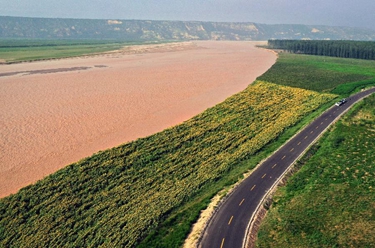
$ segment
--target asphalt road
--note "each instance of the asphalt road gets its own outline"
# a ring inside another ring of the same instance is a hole
[[[341,106],[334,106],[325,112],[291,139],[281,148],[267,159],[246,179],[240,184],[221,206],[209,223],[201,241],[198,247],[207,248],[241,248],[245,237],[245,233],[253,213],[264,196],[271,188],[272,186],[282,175],[321,134],[344,112],[352,106],[357,101],[375,92],[375,88],[361,92],[348,98],[346,103]]]

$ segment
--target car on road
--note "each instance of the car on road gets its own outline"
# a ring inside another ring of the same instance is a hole
[[[334,105],[339,106],[340,106],[347,102],[347,101],[345,98],[341,100]]]

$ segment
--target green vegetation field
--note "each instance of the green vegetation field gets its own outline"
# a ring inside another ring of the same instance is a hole
[[[284,53],[281,53],[275,65],[266,73],[258,78],[261,80],[283,85],[312,90],[320,92],[330,92],[344,96],[354,92],[362,87],[369,85],[374,85],[375,73],[375,62],[373,61],[354,59],[346,59],[329,57],[306,55],[300,55]]]
[[[291,178],[285,187],[281,188],[274,200],[273,205],[261,228],[259,234],[258,247],[374,247],[375,241],[375,145],[375,96],[373,95],[361,103],[334,126],[315,149],[315,155],[305,163],[300,171]]]
[[[221,189],[236,182],[247,171],[255,167],[259,161],[275,150],[302,126],[333,103],[338,96],[328,92],[341,88],[342,96],[371,83],[371,75],[365,75],[368,71],[356,72],[362,66],[349,63],[345,59],[330,61],[334,66],[328,69],[324,68],[324,57],[301,56],[282,54],[276,64],[258,81],[242,92],[231,97],[225,101],[182,124],[159,133],[94,155],[69,166],[22,190],[18,193],[0,200],[0,246],[9,247],[47,247],[52,246],[61,247],[177,247],[181,246],[193,223],[197,218],[201,209],[206,207],[211,197],[218,193]],[[300,73],[312,75],[321,71],[326,72],[305,83]],[[339,86],[343,83],[360,82],[351,87]],[[302,89],[313,84],[317,84],[313,91]],[[290,73],[285,76],[278,82],[277,78],[284,73]],[[331,73],[342,79],[336,82]],[[346,69],[342,71],[335,70],[340,67]],[[292,66],[299,59],[298,66]],[[288,86],[300,85],[300,88]],[[331,82],[328,87],[325,82]]]
[[[141,43],[113,41],[109,40],[108,41],[92,40],[0,40],[0,60],[6,63],[11,63],[27,61],[31,61],[49,59],[54,59],[79,56],[116,50],[128,45],[140,44]]]

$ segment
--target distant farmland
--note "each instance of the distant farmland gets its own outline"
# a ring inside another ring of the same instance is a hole
[[[0,39],[0,60],[4,63],[28,62],[33,61],[51,59],[56,59],[74,57],[85,55],[90,55],[105,52],[116,50],[128,45],[141,44],[146,42],[137,42],[139,43],[131,42],[110,41],[87,40],[33,40],[21,39],[14,40],[4,39]]]

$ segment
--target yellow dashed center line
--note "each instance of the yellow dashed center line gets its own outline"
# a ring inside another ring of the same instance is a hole
[[[307,136],[303,139],[307,139],[309,137]]]
[[[273,165],[272,169],[276,167],[278,165],[276,164],[274,165]]]
[[[223,238],[221,244],[220,248],[223,248],[224,246],[225,238]]]
[[[285,154],[282,158],[283,161],[286,157]]]
[[[311,131],[310,134],[311,134],[315,131]]]
[[[245,200],[244,198],[240,203],[239,206],[241,206]]]
[[[328,120],[328,118],[325,118],[325,120]]]
[[[297,145],[299,146],[301,143],[300,141]]]
[[[262,180],[266,175],[265,173],[262,177]]]
[[[229,225],[230,225],[232,221],[234,216],[232,216],[229,221],[228,224]]]
[[[291,152],[295,149],[293,148],[289,151]]]
[[[315,128],[318,129],[320,127],[318,126]]]
[[[256,186],[255,184],[251,189],[250,191],[252,191]]]
[[[324,122],[321,122],[321,124],[322,126]]]

